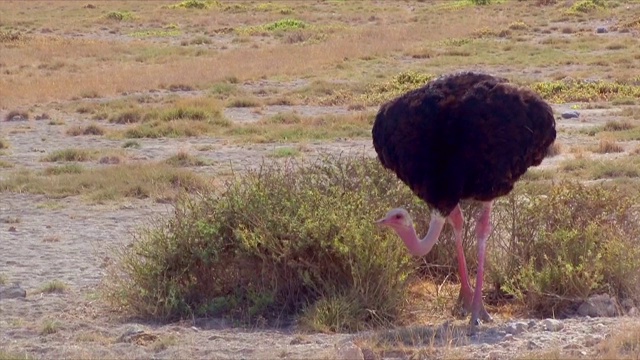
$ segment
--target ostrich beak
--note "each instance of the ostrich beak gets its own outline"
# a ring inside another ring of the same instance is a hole
[[[380,225],[385,225],[386,223],[386,218],[382,218],[377,220],[374,222],[376,225],[382,226]]]

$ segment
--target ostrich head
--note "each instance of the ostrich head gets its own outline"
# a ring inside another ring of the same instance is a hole
[[[395,230],[405,230],[412,229],[413,225],[412,220],[409,214],[405,209],[401,208],[396,208],[389,211],[384,218],[377,220],[376,223],[377,224],[390,227]]]

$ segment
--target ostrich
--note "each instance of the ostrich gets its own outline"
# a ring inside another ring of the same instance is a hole
[[[464,72],[443,76],[382,105],[376,116],[372,131],[373,144],[382,165],[391,171],[431,208],[431,217],[428,232],[422,240],[418,238],[409,213],[401,208],[392,209],[377,223],[394,229],[413,256],[422,256],[428,253],[437,241],[445,223],[449,222],[453,226],[461,286],[459,298],[466,313],[471,313],[471,326],[479,325],[481,321],[493,321],[483,305],[482,292],[486,243],[491,231],[490,216],[493,200],[510,192],[516,182],[531,166],[539,166],[556,137],[555,122],[551,107],[532,91],[511,85],[505,79],[475,72]],[[478,266],[475,291],[470,287],[462,243],[463,217],[459,204],[464,198],[481,201],[482,207],[476,226]]]

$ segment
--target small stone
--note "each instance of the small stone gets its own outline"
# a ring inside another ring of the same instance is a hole
[[[193,326],[192,325],[191,329],[196,332],[199,332],[200,331],[197,327]]]
[[[537,343],[532,340],[530,340],[527,344],[527,348],[530,350],[539,349],[540,347]]]
[[[488,360],[498,360],[502,358],[503,358],[500,352],[496,351],[491,351],[488,356]]]
[[[526,323],[522,322],[515,322],[517,323],[512,323],[507,326],[505,330],[506,330],[506,332],[513,335],[517,335],[522,333],[523,332],[528,328]]]
[[[0,286],[0,300],[5,299],[26,298],[26,290],[22,289],[18,284],[12,284],[14,285],[6,286]]]
[[[564,325],[562,321],[555,319],[545,319],[544,322],[545,330],[554,332],[562,330],[564,327]]]
[[[607,294],[598,294],[590,297],[579,306],[578,310],[578,314],[582,316],[601,317],[612,317],[617,315],[617,301],[611,297]]]
[[[564,119],[578,118],[580,114],[579,113],[578,111],[573,110],[571,111],[566,111],[561,114],[561,117]]]
[[[503,339],[505,341],[510,341],[514,339],[513,335],[511,334],[506,334]]]
[[[639,315],[639,313],[638,308],[634,307],[632,307],[627,313],[627,315],[631,317],[635,317]]]
[[[337,358],[339,360],[364,360],[364,356],[362,350],[352,342],[347,342],[338,349]]]
[[[528,325],[529,330],[530,329],[535,327],[537,323],[535,320],[530,320],[527,325]]]
[[[16,232],[17,230],[15,226],[10,226],[8,229],[9,232]]]
[[[596,29],[596,33],[600,34],[604,33],[608,33],[608,32],[607,28],[603,27],[599,27]]]
[[[563,349],[580,349],[581,347],[580,345],[575,343],[570,343],[572,344],[568,344],[563,347]]]

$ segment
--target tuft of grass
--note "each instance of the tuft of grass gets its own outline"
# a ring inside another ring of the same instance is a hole
[[[74,174],[78,174],[83,172],[84,168],[80,164],[74,163],[69,164],[65,164],[60,166],[49,167],[43,170],[43,174],[48,175]]]
[[[281,19],[271,23],[255,26],[251,26],[242,28],[235,29],[240,34],[248,34],[250,35],[255,34],[275,32],[279,33],[299,30],[309,28],[309,24],[301,20],[289,18],[285,19]]]
[[[13,110],[11,111],[5,115],[5,121],[11,121],[15,119],[26,120],[30,119],[29,118],[29,113],[24,111]]]
[[[6,275],[4,274],[0,274],[0,285],[6,285],[8,283],[8,279]]]
[[[127,11],[112,11],[103,16],[107,19],[117,21],[126,21],[134,19],[134,16],[131,12]]]
[[[41,287],[39,291],[42,293],[61,293],[65,292],[68,288],[67,284],[59,280],[52,280]]]
[[[106,131],[102,127],[96,124],[91,124],[86,126],[77,126],[71,127],[67,129],[66,134],[71,136],[88,135],[104,135]]]
[[[229,101],[228,106],[229,107],[257,107],[261,106],[261,102],[257,99],[255,98],[243,97],[239,97],[241,98],[236,98]]]
[[[412,71],[405,71],[397,74],[388,81],[381,83],[371,85],[359,100],[365,105],[378,105],[382,103],[414,89],[421,87],[434,78],[434,75],[425,73],[420,73]]]
[[[59,322],[57,320],[47,319],[42,323],[41,332],[40,330],[41,335],[48,335],[53,334],[59,331],[61,326]]]
[[[191,155],[185,151],[181,151],[165,160],[168,165],[181,167],[198,166],[204,166],[208,164],[207,162]]]
[[[568,9],[568,13],[586,13],[605,8],[606,6],[605,0],[580,0],[570,5],[572,6]]]
[[[631,122],[627,121],[618,121],[612,120],[614,121],[607,121],[603,128],[604,131],[621,131],[630,130],[634,128],[635,127]]]
[[[137,141],[133,140],[128,140],[121,146],[124,148],[132,148],[137,149],[141,148],[141,144]]]
[[[41,161],[46,162],[73,161],[80,161],[78,162],[93,160],[97,158],[97,153],[95,150],[81,149],[70,148],[68,149],[58,150],[51,153],[41,158]]]
[[[10,147],[9,143],[6,139],[0,138],[0,149],[8,149]]]
[[[597,356],[601,359],[635,359],[640,358],[640,328],[635,324],[624,326],[613,334],[597,345]]]
[[[0,160],[0,168],[11,168],[15,166],[13,163],[2,160]]]
[[[129,109],[113,115],[109,118],[109,122],[120,124],[127,124],[140,122],[143,118],[142,110],[136,109],[133,110]]]
[[[612,140],[606,139],[602,139],[599,143],[597,148],[595,150],[596,153],[606,154],[607,153],[615,153],[624,152],[624,148],[619,144],[616,142]]]
[[[300,152],[298,149],[289,147],[280,147],[275,149],[268,155],[271,157],[278,158],[282,158],[295,157],[300,156]]]
[[[185,0],[178,3],[168,6],[171,9],[176,9],[180,8],[187,9],[208,9],[214,6],[220,6],[220,2],[213,0]]]

